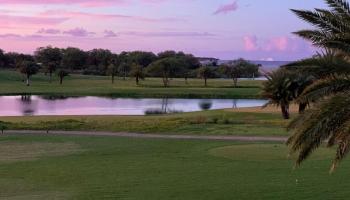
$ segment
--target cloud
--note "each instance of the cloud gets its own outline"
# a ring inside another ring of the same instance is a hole
[[[170,31],[168,32],[120,32],[119,34],[123,35],[132,36],[153,37],[211,37],[216,35],[211,33],[205,32],[176,32]]]
[[[38,29],[37,33],[42,34],[51,34],[56,35],[54,34],[59,34],[62,32],[58,29],[54,29],[50,28],[46,29],[43,28],[39,30]]]
[[[69,19],[65,17],[46,17],[46,18],[35,16],[26,16],[6,15],[1,15],[0,13],[0,23],[3,27],[5,25],[10,26],[14,26],[18,27],[24,25],[24,26],[33,25],[57,25],[62,23],[67,20]]]
[[[81,28],[77,28],[79,27],[72,29],[62,32],[64,33],[62,34],[72,35],[70,36],[79,37],[86,37],[88,36],[96,34],[94,32],[90,32],[85,29]]]
[[[243,39],[244,45],[244,49],[247,51],[254,51],[258,50],[257,37],[255,36],[244,36]]]
[[[4,4],[13,5],[17,4],[30,5],[51,5],[55,4],[64,5],[70,5],[75,4],[87,7],[97,7],[114,5],[118,5],[127,3],[127,1],[125,0],[0,0],[0,4]]]
[[[22,36],[18,34],[9,33],[5,33],[7,34],[0,34],[0,38],[17,38]]]
[[[109,30],[105,30],[104,33],[104,37],[109,38],[117,37],[118,35],[113,31]]]
[[[236,11],[238,8],[239,7],[237,1],[233,1],[232,3],[220,6],[213,14],[216,15],[221,14],[225,14]]]
[[[300,55],[303,53],[310,53],[316,51],[312,44],[302,39],[292,36],[284,36],[272,37],[264,39],[259,39],[254,34],[249,36],[243,36],[243,45],[245,52],[258,55],[266,56],[266,58],[271,58],[268,56],[275,55],[294,55],[292,54]]]
[[[73,19],[80,18],[84,18],[110,20],[129,20],[145,22],[167,22],[165,23],[172,22],[182,22],[186,21],[184,19],[174,18],[151,18],[139,16],[126,15],[114,14],[106,14],[96,13],[78,12],[59,10],[48,10],[48,11],[40,13],[40,16],[45,17],[60,17],[64,16],[64,17]]]

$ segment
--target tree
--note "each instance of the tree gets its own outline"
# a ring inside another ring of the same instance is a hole
[[[8,59],[7,59],[6,55],[2,49],[0,49],[0,68],[7,68],[8,64]]]
[[[108,69],[109,66],[114,56],[110,50],[102,49],[94,49],[92,50],[87,52],[87,56],[86,65],[89,66],[89,73],[87,74],[103,75],[107,75]]]
[[[29,86],[30,86],[30,77],[38,72],[39,68],[39,67],[35,62],[31,61],[22,61],[19,65],[18,63],[20,73],[24,74],[26,78],[26,85]]]
[[[204,84],[206,88],[207,86],[207,79],[213,77],[214,75],[213,71],[210,67],[206,66],[202,66],[204,67],[200,67],[198,70],[198,76],[203,79],[204,79]]]
[[[139,84],[140,79],[144,79],[145,77],[145,75],[144,70],[142,66],[135,63],[134,62],[131,66],[131,68],[130,75],[134,77],[135,77],[136,83],[136,85],[140,85]]]
[[[119,62],[118,68],[118,72],[123,75],[123,80],[126,80],[126,78],[130,71],[131,70],[129,62],[128,54],[127,52],[123,52],[119,54],[118,59],[118,64]]]
[[[153,62],[157,59],[157,56],[153,53],[151,52],[136,51],[128,53],[128,63],[135,63],[142,66],[144,68],[151,64]]]
[[[237,87],[239,77],[240,78],[254,78],[257,76],[259,76],[259,66],[249,62],[241,58],[242,59],[235,60],[228,64],[221,67],[221,69],[222,73],[229,77],[233,80],[233,83],[234,87]]]
[[[316,149],[321,145],[323,141],[328,140],[328,147],[338,145],[337,151],[333,163],[331,170],[334,170],[341,160],[347,155],[350,150],[350,79],[348,74],[344,72],[335,72],[329,74],[316,81],[310,86],[305,89],[298,101],[306,102],[305,101],[313,102],[315,105],[292,121],[289,127],[294,132],[287,142],[292,152],[298,152],[299,154],[296,164],[298,165],[307,158]],[[315,46],[334,50],[336,54],[345,55],[348,59],[350,52],[350,42],[349,38],[350,32],[350,10],[349,3],[344,0],[325,0],[330,8],[329,10],[321,9],[317,9],[314,11],[296,10],[292,10],[297,16],[313,25],[316,29],[299,31],[295,33],[304,38],[313,42]],[[349,68],[350,63],[343,63],[343,69]]]
[[[62,59],[62,53],[60,49],[58,48],[54,48],[50,46],[46,46],[48,47],[41,47],[36,50],[34,54],[35,56],[35,60],[42,65],[49,74],[49,81],[51,84],[52,78],[52,73],[60,66]]]
[[[68,70],[64,69],[59,69],[57,74],[58,74],[60,81],[60,85],[64,84],[63,83],[63,81],[64,77],[69,76],[69,74]]]
[[[148,73],[151,73],[156,76],[161,76],[162,78],[164,87],[168,87],[169,85],[169,79],[173,77],[179,71],[181,71],[181,66],[182,66],[178,59],[174,57],[168,57],[161,59],[154,62],[147,67]]]
[[[262,97],[266,98],[270,101],[264,106],[271,105],[275,105],[280,107],[281,109],[282,115],[284,119],[288,119],[290,118],[289,107],[294,98],[294,92],[292,88],[291,90],[293,83],[294,79],[294,75],[288,71],[284,69],[280,69],[275,71],[271,72],[266,75],[267,81],[263,83],[265,84],[263,86]]]
[[[77,48],[69,47],[67,48],[62,50],[62,65],[64,68],[68,68],[72,70],[79,70],[83,69],[86,64],[87,56],[86,52],[83,51]]]
[[[178,52],[167,50],[169,51],[160,52],[158,55],[158,60],[161,60],[166,58],[176,60],[177,65],[175,73],[173,76],[178,77],[184,77],[185,79],[186,84],[187,84],[187,80],[188,78],[194,70],[198,69],[201,65],[198,59],[191,54],[186,54],[182,52]]]
[[[114,54],[112,60],[111,58],[110,63],[108,67],[108,73],[111,75],[112,79],[112,84],[114,84],[114,81],[115,77],[118,73],[118,58],[116,54]]]

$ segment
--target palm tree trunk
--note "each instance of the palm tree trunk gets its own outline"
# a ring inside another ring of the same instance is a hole
[[[289,105],[287,104],[281,104],[281,109],[283,118],[285,119],[289,119],[290,118],[289,109]]]
[[[299,112],[300,114],[304,112],[307,106],[307,103],[300,103],[299,106]]]

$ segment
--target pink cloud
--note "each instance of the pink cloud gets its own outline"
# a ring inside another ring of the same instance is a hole
[[[137,32],[133,31],[131,32],[120,32],[119,34],[128,36],[132,36],[151,37],[211,37],[216,35],[211,33],[205,32],[177,32],[173,31],[159,32]]]
[[[35,16],[25,16],[5,15],[0,15],[0,24],[3,26],[14,26],[19,27],[19,26],[38,25],[55,25],[60,24],[67,20],[68,20],[68,18],[62,17],[46,17],[46,18]]]
[[[63,34],[72,35],[70,36],[79,37],[86,37],[90,35],[94,35],[95,34],[94,32],[90,32],[82,28],[73,28],[75,29],[68,30],[63,32]]]
[[[254,35],[250,36],[244,36],[243,39],[243,43],[245,51],[250,52],[254,51],[275,52],[296,52],[302,50],[308,50],[313,47],[312,46],[311,44],[299,38],[287,36],[274,37],[268,38],[264,40],[258,40],[258,38]]]
[[[39,30],[38,29],[37,33],[42,34],[59,34],[62,32],[58,29],[54,29],[50,28],[46,29],[43,28]]]
[[[117,37],[118,35],[113,31],[109,30],[105,30],[104,33],[104,37],[108,38]]]
[[[268,40],[263,48],[267,51],[283,51],[290,50],[292,44],[292,39],[288,37],[284,36],[280,37],[275,37]]]
[[[220,6],[213,14],[216,15],[221,14],[225,14],[236,11],[238,8],[238,3],[235,1],[232,2],[232,3]]]
[[[245,36],[243,37],[244,45],[244,49],[247,51],[254,51],[258,50],[257,37],[255,36]]]
[[[122,4],[126,3],[126,0],[0,0],[0,4],[7,4],[11,5],[18,4],[22,4],[31,5],[36,4],[40,5],[40,4],[44,5],[55,4],[63,4],[61,5],[68,4],[77,4],[82,6],[93,7],[102,6],[106,6],[113,5]]]
[[[154,18],[150,18],[139,16],[124,15],[116,14],[106,14],[94,13],[80,12],[76,12],[60,10],[50,10],[39,14],[41,15],[39,16],[46,17],[54,17],[63,16],[67,18],[87,18],[100,19],[109,20],[107,19],[114,20],[129,20],[147,22],[184,22],[185,20],[177,18],[158,18],[160,19]]]

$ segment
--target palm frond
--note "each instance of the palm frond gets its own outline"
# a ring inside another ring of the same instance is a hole
[[[325,97],[338,93],[345,92],[350,90],[350,79],[343,77],[338,77],[336,78],[320,79],[313,84],[306,88],[297,100],[297,102],[305,103],[310,102],[315,102]]]
[[[350,7],[348,2],[344,0],[326,0],[326,3],[336,12],[343,15],[350,15]]]
[[[296,163],[298,165],[303,161],[316,149],[321,145],[323,141],[333,137],[335,135],[339,140],[339,145],[343,141],[345,141],[345,134],[349,135],[348,131],[344,133],[344,124],[350,120],[350,107],[347,105],[350,105],[350,94],[347,92],[338,94],[330,98],[321,100],[315,107],[309,110],[292,121],[288,128],[294,130],[292,136],[288,140],[286,144],[290,146],[291,152],[300,152]],[[340,156],[334,161],[341,160],[344,156]],[[347,152],[343,151],[345,155]]]

